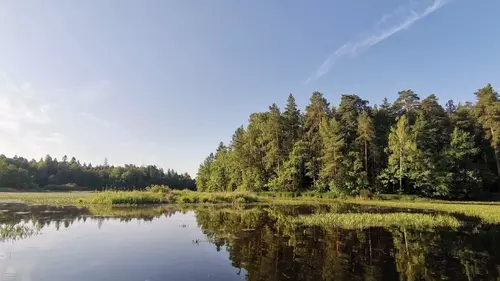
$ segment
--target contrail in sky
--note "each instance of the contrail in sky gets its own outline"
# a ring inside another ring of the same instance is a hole
[[[453,0],[431,0],[433,2],[422,8],[422,2],[430,2],[428,1],[412,1],[383,16],[374,26],[371,30],[354,40],[349,41],[334,51],[329,56],[317,70],[303,83],[306,84],[319,78],[328,73],[337,60],[346,56],[350,56],[354,57],[362,53],[370,48],[395,34],[405,29],[409,28],[415,23],[438,10]]]

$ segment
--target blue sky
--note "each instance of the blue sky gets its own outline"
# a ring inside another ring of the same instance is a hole
[[[100,165],[107,156],[111,164],[154,164],[195,175],[199,163],[222,141],[228,141],[236,128],[246,123],[249,113],[266,110],[273,101],[283,107],[289,92],[294,94],[302,109],[315,89],[323,92],[331,103],[337,104],[341,94],[355,93],[375,104],[387,97],[392,101],[400,90],[411,88],[422,97],[435,92],[443,102],[451,98],[457,101],[474,100],[473,93],[488,82],[500,88],[500,28],[498,24],[499,0],[329,0],[321,1],[277,0],[235,1],[231,0],[61,1],[29,1],[7,0],[0,3],[0,153],[38,158],[48,153],[59,158],[65,154]]]

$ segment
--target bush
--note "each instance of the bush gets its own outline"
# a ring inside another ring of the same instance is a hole
[[[168,203],[164,195],[160,193],[149,192],[133,191],[105,191],[96,193],[89,197],[88,202],[92,204],[118,205],[124,204],[127,205],[136,205],[153,204],[157,204]]]
[[[362,199],[371,199],[373,198],[373,194],[372,191],[371,191],[367,189],[361,189],[359,192],[359,198]]]
[[[146,190],[150,192],[161,193],[166,193],[171,192],[171,189],[166,185],[151,185],[146,188]]]
[[[186,196],[182,196],[179,198],[179,202],[182,203],[193,203],[191,199],[192,198],[190,198]]]

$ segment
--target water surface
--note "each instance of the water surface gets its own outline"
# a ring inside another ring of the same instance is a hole
[[[280,217],[336,211],[341,213],[410,211],[348,205],[293,206],[289,205],[245,207],[187,207],[181,210],[171,207],[137,208],[93,208],[30,206],[19,204],[0,204],[0,274],[4,280],[80,281],[97,280],[143,281],[172,280],[401,280],[497,280],[499,276],[499,226],[494,226],[457,229],[445,228],[417,229],[393,227],[389,228],[364,228],[349,230],[333,227],[308,227],[281,222]]]

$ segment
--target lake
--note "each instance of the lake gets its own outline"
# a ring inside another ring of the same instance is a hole
[[[397,227],[384,228],[380,227],[349,229],[291,224],[281,220],[282,216],[294,216],[332,211],[333,207],[328,205],[308,206],[304,205],[236,206],[213,206],[129,208],[94,207],[88,208],[35,206],[13,203],[0,204],[0,273],[3,280],[77,281],[118,280],[122,281],[199,280],[429,280],[498,280],[500,271],[500,235],[498,226],[477,227],[416,229]],[[374,208],[343,204],[334,208],[336,212],[393,212],[393,209]]]

